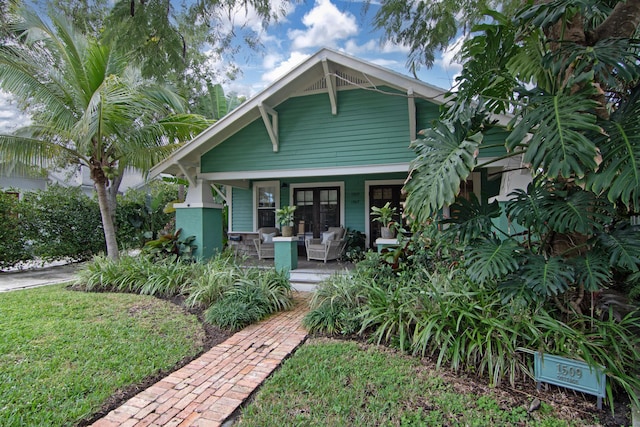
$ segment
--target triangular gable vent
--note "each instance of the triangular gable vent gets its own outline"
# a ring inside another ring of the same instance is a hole
[[[360,77],[356,77],[341,71],[335,71],[334,73],[336,76],[336,83],[337,87],[344,87],[371,86],[371,82],[364,78]],[[321,78],[316,82],[312,85],[307,87],[303,92],[308,92],[323,91],[327,89],[326,78]]]

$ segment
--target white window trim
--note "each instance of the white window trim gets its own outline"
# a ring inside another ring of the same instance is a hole
[[[268,187],[272,186],[275,187],[275,208],[276,210],[280,208],[280,181],[276,180],[270,181],[257,181],[253,182],[253,229],[256,230],[258,229],[258,216],[257,212],[258,206],[258,189],[264,187]]]
[[[337,181],[333,182],[324,182],[302,183],[293,183],[289,185],[290,189],[289,200],[289,205],[293,205],[294,190],[304,188],[312,188],[335,187],[339,187],[340,191],[340,216],[339,221],[341,226],[346,228],[345,223],[345,185],[343,181]]]
[[[365,201],[364,205],[365,215],[365,226],[366,244],[368,245],[370,238],[370,211],[369,207],[370,203],[370,186],[393,185],[404,185],[406,179],[394,179],[392,180],[365,180]]]

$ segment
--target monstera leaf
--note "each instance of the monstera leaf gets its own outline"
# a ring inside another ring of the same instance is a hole
[[[478,147],[482,139],[482,133],[476,133],[468,136],[470,124],[464,124],[459,122],[453,123],[451,127],[442,122],[438,122],[433,128],[422,131],[424,138],[412,142],[411,147],[417,152],[417,157],[412,161],[410,178],[405,186],[408,194],[406,202],[406,209],[419,222],[425,222],[442,207],[453,203],[460,190],[460,183],[468,177],[475,166],[478,152]]]
[[[511,219],[526,228],[538,233],[547,228],[546,223],[548,214],[547,209],[552,196],[548,189],[549,185],[541,179],[536,179],[528,185],[526,191],[521,189],[516,189],[508,195],[510,198],[506,205],[506,213]]]
[[[597,194],[604,194],[612,202],[620,201],[628,207],[633,207],[636,211],[640,210],[640,88],[635,87],[630,98],[624,102],[616,112],[611,116],[611,120],[602,123],[607,135],[601,135],[597,142],[602,154],[602,162],[597,172],[589,176],[587,180],[588,187]]]
[[[519,269],[518,256],[519,245],[513,240],[500,241],[495,239],[483,239],[476,242],[473,247],[469,249],[470,253],[466,261],[467,273],[472,280],[483,284],[492,280],[498,280]]]
[[[592,250],[579,257],[570,259],[574,269],[576,282],[582,284],[586,290],[591,292],[600,290],[611,280],[611,274],[608,257],[602,251]]]
[[[600,233],[597,237],[597,247],[602,248],[609,256],[609,261],[610,265],[621,270],[625,270],[633,272],[640,271],[640,228],[637,226],[633,226],[627,223],[620,223],[609,233]]]
[[[535,171],[543,171],[545,175],[554,178],[560,176],[567,178],[574,176],[583,177],[588,172],[596,169],[598,154],[596,146],[587,133],[601,133],[601,129],[596,123],[595,109],[598,104],[593,100],[594,90],[590,85],[585,85],[586,89],[573,93],[561,93],[554,94],[530,92],[520,94],[528,99],[528,106],[506,140],[506,145],[509,150],[515,150],[530,136],[523,159]]]
[[[541,255],[530,254],[527,258],[527,263],[520,268],[520,277],[528,288],[534,293],[542,297],[549,297],[558,295],[564,293],[574,281],[574,275],[571,267],[565,263],[564,259],[560,257],[550,257],[547,259]]]
[[[457,198],[454,204],[450,206],[450,214],[451,218],[441,221],[441,223],[452,225],[445,232],[445,238],[458,239],[462,243],[468,243],[480,237],[490,237],[493,225],[492,219],[500,216],[501,210],[497,200],[490,204],[481,205],[475,195],[471,192],[469,200],[461,197]]]
[[[601,229],[605,224],[610,222],[609,216],[610,212],[608,203],[603,205],[596,197],[594,193],[576,188],[572,188],[565,197],[555,197],[546,204],[547,212],[546,216],[549,227],[554,231],[561,233],[573,233],[588,234],[593,233],[597,229]]]

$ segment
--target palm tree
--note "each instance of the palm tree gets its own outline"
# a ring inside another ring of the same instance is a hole
[[[200,116],[187,114],[181,98],[168,88],[154,85],[142,78],[139,71],[129,66],[126,58],[115,51],[110,45],[77,33],[65,18],[54,15],[45,21],[30,9],[22,8],[17,18],[11,23],[12,39],[0,47],[0,87],[13,95],[32,116],[32,124],[19,128],[10,135],[0,135],[0,152],[5,160],[41,165],[45,167],[79,165],[89,168],[99,202],[108,256],[115,259],[119,256],[113,219],[114,209],[108,202],[108,188],[116,190],[121,176],[125,169],[130,168],[146,171],[154,164],[168,155],[180,142],[205,128],[209,123]]]

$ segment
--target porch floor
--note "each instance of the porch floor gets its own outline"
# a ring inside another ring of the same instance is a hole
[[[333,260],[326,263],[314,260],[307,260],[306,257],[299,256],[297,269],[293,271],[309,271],[325,273],[329,274],[337,272],[341,272],[353,270],[355,267],[354,263],[349,262]],[[248,259],[243,263],[248,266],[255,266],[263,268],[274,268],[274,259],[266,259],[260,260],[256,257],[246,258]]]

